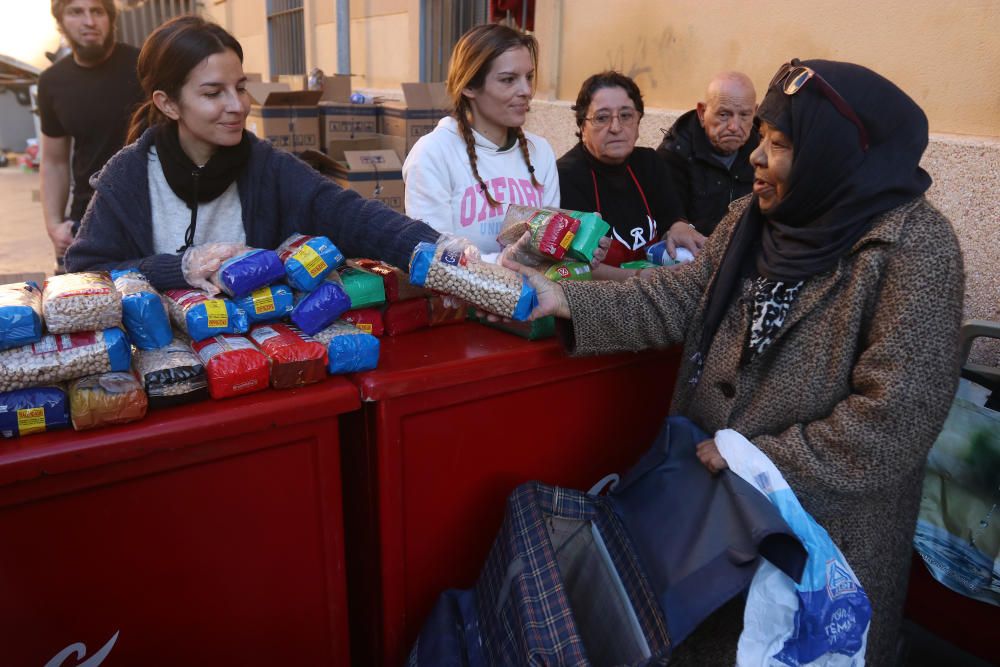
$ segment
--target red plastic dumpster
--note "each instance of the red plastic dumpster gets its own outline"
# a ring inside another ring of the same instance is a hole
[[[338,415],[359,408],[357,389],[340,377],[296,391],[273,391],[151,412],[141,423],[86,432],[60,431],[0,443],[0,663],[7,665],[340,665],[349,662],[343,544]]]
[[[609,472],[623,472],[649,447],[667,413],[679,356],[679,350],[584,358],[568,358],[555,340],[529,341],[472,322],[383,339],[379,369],[352,376],[365,402],[360,417],[345,421],[357,435],[345,436],[344,472],[352,642],[356,665],[400,665],[440,592],[449,587],[471,587],[502,521],[506,497],[520,483],[533,479],[585,490]]]

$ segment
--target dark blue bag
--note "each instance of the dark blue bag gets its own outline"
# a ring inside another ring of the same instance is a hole
[[[410,657],[412,665],[450,664],[471,666],[470,646],[479,647],[487,664],[634,665],[666,664],[673,649],[707,616],[748,587],[762,555],[798,580],[807,554],[772,504],[740,478],[726,470],[714,477],[697,460],[694,447],[708,436],[687,419],[671,417],[649,451],[606,497],[532,482],[520,485],[510,497],[504,522],[474,589],[476,621],[471,623],[461,605],[440,605],[421,633]],[[441,621],[451,609],[451,623]]]

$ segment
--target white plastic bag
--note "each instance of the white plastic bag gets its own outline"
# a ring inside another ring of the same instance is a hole
[[[862,586],[845,558],[828,534],[802,507],[782,475],[766,455],[736,431],[726,429],[715,434],[716,445],[731,470],[767,496],[776,507],[807,549],[809,556],[799,585],[769,562],[763,561],[750,585],[744,616],[744,628],[738,643],[736,664],[740,667],[779,665],[820,667],[863,666],[872,608]]]

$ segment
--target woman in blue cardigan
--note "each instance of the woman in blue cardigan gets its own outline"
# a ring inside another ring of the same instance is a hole
[[[148,100],[133,114],[128,144],[91,180],[96,193],[83,219],[80,232],[65,256],[68,271],[138,267],[159,290],[191,286],[213,289],[208,279],[223,261],[248,247],[273,249],[294,232],[327,235],[346,255],[377,258],[406,269],[413,246],[422,241],[437,241],[439,232],[331,182],[294,156],[278,151],[243,129],[250,105],[240,43],[221,27],[194,16],[182,16],[165,23],[146,39],[136,68]]]

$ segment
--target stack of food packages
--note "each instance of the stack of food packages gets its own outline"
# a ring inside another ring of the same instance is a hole
[[[138,270],[72,273],[49,278],[42,288],[32,282],[0,285],[0,436],[13,437],[70,426],[81,430],[142,419],[149,408],[244,394],[266,388],[291,388],[322,380],[329,373],[346,373],[372,369],[378,362],[379,344],[370,312],[385,299],[380,276],[349,267],[337,272],[345,258],[326,237],[294,235],[275,251],[251,249],[225,262],[212,280],[224,293],[214,297],[197,290],[169,290],[161,295]]]
[[[507,257],[523,265],[537,269],[552,281],[591,280],[591,264],[600,241],[611,229],[598,213],[590,213],[554,208],[532,207],[511,204],[508,208],[497,239],[502,249],[501,258]],[[547,317],[528,322],[520,321],[491,322],[482,316],[480,322],[511,332],[529,339],[545,338],[554,335],[555,329],[553,318]]]

